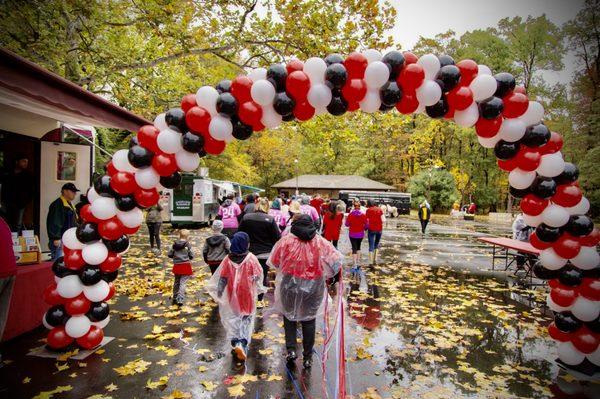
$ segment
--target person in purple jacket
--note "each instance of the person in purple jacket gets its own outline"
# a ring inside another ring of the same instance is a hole
[[[235,203],[233,194],[229,194],[225,200],[219,208],[218,213],[217,219],[221,219],[223,222],[223,228],[222,233],[226,235],[230,240],[238,229],[239,225],[238,216],[242,213],[239,205]]]
[[[300,207],[300,213],[305,214],[310,216],[318,230],[320,226],[320,217],[317,211],[314,207],[310,205],[310,197],[306,195],[302,195],[300,201],[301,206]]]

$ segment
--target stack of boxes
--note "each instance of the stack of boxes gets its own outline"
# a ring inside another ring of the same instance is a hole
[[[17,265],[39,263],[41,255],[41,250],[38,237],[35,235],[33,230],[23,230],[21,237],[15,232],[12,233],[13,250],[15,255]]]

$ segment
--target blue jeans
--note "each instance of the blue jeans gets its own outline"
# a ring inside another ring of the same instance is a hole
[[[368,234],[369,252],[373,252],[374,250],[378,249],[382,233],[381,231],[370,231],[369,229]]]
[[[51,256],[51,261],[54,261],[59,258],[63,256],[63,251],[62,242],[57,246],[54,245],[53,240],[50,240],[48,244],[50,250]]]

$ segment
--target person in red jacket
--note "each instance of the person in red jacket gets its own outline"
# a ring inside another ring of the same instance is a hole
[[[382,233],[384,217],[383,213],[380,207],[375,204],[372,200],[368,200],[368,208],[366,212],[366,216],[369,223],[368,233],[369,253],[369,260],[370,264],[375,264],[377,261],[377,254]]]
[[[331,201],[327,210],[324,214],[323,219],[323,237],[327,240],[331,242],[336,249],[338,244],[340,233],[344,215],[338,208],[338,201]]]
[[[1,340],[7,321],[15,278],[17,271],[15,256],[13,250],[12,237],[10,228],[4,219],[0,218],[0,338]],[[0,364],[1,362],[1,354],[0,356]]]
[[[346,220],[346,226],[349,227],[349,237],[352,249],[353,271],[356,272],[360,269],[360,260],[361,256],[360,251],[361,244],[365,234],[365,230],[367,230],[369,226],[369,222],[365,214],[361,210],[361,202],[356,198],[353,203],[353,209],[349,214]]]

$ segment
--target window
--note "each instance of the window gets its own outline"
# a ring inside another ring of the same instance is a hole
[[[56,174],[56,180],[61,181],[75,181],[77,173],[77,155],[75,152],[57,151]]]

